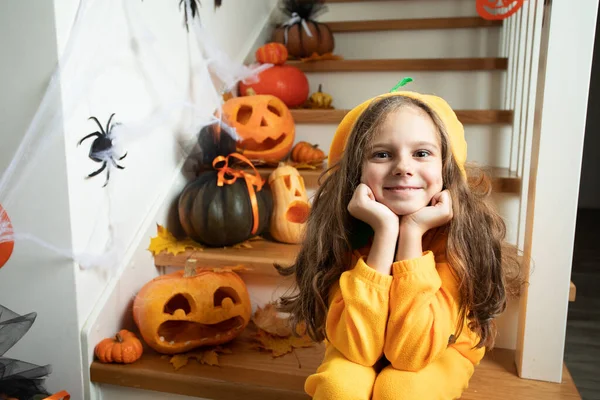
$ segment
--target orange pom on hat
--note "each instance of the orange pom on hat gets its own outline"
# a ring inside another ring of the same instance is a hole
[[[347,140],[354,125],[357,120],[364,111],[373,101],[392,96],[406,96],[420,101],[427,105],[440,119],[444,125],[448,135],[451,151],[463,175],[466,176],[464,166],[467,156],[467,144],[464,137],[464,129],[462,124],[458,119],[456,115],[447,102],[438,96],[421,94],[416,92],[408,91],[393,91],[393,92],[380,95],[372,98],[359,105],[347,113],[338,127],[331,143],[328,159],[328,166],[332,166],[341,159]]]

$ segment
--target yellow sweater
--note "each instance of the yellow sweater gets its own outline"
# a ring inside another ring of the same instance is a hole
[[[450,337],[455,333],[459,310],[458,297],[458,283],[445,258],[445,237],[431,234],[422,245],[426,250],[420,258],[394,262],[391,276],[380,274],[365,263],[363,255],[359,254],[354,268],[342,274],[338,284],[332,289],[326,327],[329,342],[352,362],[371,367],[384,355],[395,369],[407,371],[419,371],[440,356],[448,346],[453,347],[474,365],[479,363],[485,352],[484,348],[473,349],[479,338],[465,324],[461,334],[453,343],[449,344]]]

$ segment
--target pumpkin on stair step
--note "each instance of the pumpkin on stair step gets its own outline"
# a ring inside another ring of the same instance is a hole
[[[289,54],[297,58],[303,58],[311,56],[314,53],[321,55],[333,52],[335,44],[333,34],[326,24],[315,21],[316,16],[323,10],[325,6],[322,0],[284,0],[282,10],[289,18],[289,20],[274,30],[272,41],[284,44],[287,47]]]
[[[272,191],[274,204],[270,227],[270,234],[276,240],[285,243],[295,244],[299,243],[303,240],[306,223],[310,210],[310,206],[303,178],[299,173],[297,169],[291,166],[282,164],[271,173],[268,181]]]
[[[245,283],[235,272],[224,269],[196,268],[195,260],[189,259],[184,269],[174,273],[160,276],[145,284],[135,297],[133,307],[133,317],[143,339],[150,347],[162,354],[176,354],[185,352],[201,346],[208,346],[227,343],[239,335],[249,323],[252,310],[250,298]]]
[[[113,337],[104,339],[95,346],[95,354],[101,363],[121,363],[128,364],[137,361],[141,356],[143,352],[142,344],[135,334],[127,330],[121,330]]]
[[[272,95],[259,95],[232,98],[223,104],[222,109],[225,118],[236,131],[241,140],[237,143],[237,150],[250,160],[280,161],[287,155],[292,148],[295,136],[295,124],[291,113],[287,106],[278,98]]]
[[[201,174],[184,188],[179,198],[178,205],[179,220],[183,229],[191,239],[209,246],[219,247],[237,244],[262,233],[268,228],[272,210],[272,195],[268,186],[256,183],[256,177],[254,183],[247,183],[246,179],[242,176],[234,178],[225,173],[220,175],[220,171],[208,171]],[[248,185],[252,186],[251,190]]]

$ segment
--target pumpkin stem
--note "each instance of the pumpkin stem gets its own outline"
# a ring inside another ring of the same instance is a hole
[[[188,259],[185,264],[183,277],[192,277],[196,275],[196,259]]]
[[[117,333],[115,337],[116,341],[119,343],[123,343],[123,339],[121,335],[119,334],[121,333]]]
[[[321,93],[322,91],[322,84],[319,84],[318,88],[318,92]]]

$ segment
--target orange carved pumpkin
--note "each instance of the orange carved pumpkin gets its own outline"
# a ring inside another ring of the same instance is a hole
[[[135,298],[133,306],[134,319],[145,342],[157,352],[165,354],[175,354],[185,352],[200,346],[216,345],[229,342],[241,333],[247,325],[251,316],[251,303],[245,283],[234,271],[218,271],[211,269],[195,269],[195,260],[188,260],[185,270],[158,277],[147,283],[139,292]]]
[[[476,0],[476,10],[481,17],[488,20],[502,20],[511,16],[515,13],[522,7],[524,0]]]
[[[268,43],[262,46],[257,50],[255,54],[256,60],[260,63],[271,63],[276,65],[283,64],[287,60],[288,56],[288,52],[286,47],[282,43]]]
[[[309,84],[306,75],[299,68],[287,64],[283,65],[277,65],[265,70],[258,74],[258,81],[253,83],[248,83],[240,82],[239,87],[240,93],[243,97],[249,95],[249,89],[253,90],[254,94],[259,94],[272,95],[280,99],[289,107],[296,107],[301,105],[307,100],[309,93]]]
[[[287,155],[292,147],[295,136],[295,125],[291,113],[285,104],[275,96],[267,95],[257,95],[232,98],[223,104],[222,110],[229,124],[234,127],[242,140],[238,142],[237,150],[250,160],[256,159],[274,161],[279,161]]]
[[[102,363],[132,363],[139,359],[144,351],[141,343],[134,333],[126,330],[122,330],[113,337],[104,339],[95,346],[95,354]]]
[[[7,262],[11,255],[13,251],[14,246],[14,242],[12,238],[13,230],[11,222],[6,212],[0,204],[0,269]]]
[[[271,218],[270,233],[277,241],[288,243],[300,243],[303,239],[306,222],[310,209],[308,198],[303,178],[299,173],[297,169],[291,166],[279,166],[270,176],[268,181],[273,194],[274,206]]]

